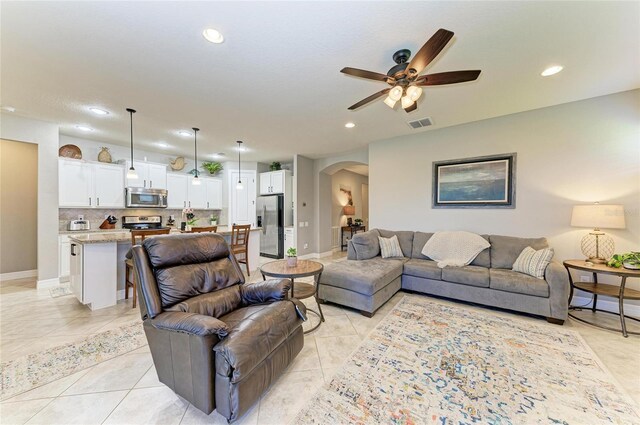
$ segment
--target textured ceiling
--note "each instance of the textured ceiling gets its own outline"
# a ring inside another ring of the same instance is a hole
[[[244,140],[248,149],[246,160],[286,160],[296,153],[316,158],[356,149],[377,140],[416,132],[409,128],[406,121],[431,116],[435,125],[423,131],[553,105],[640,87],[640,3],[582,2],[231,2],[1,2],[1,103],[16,108],[15,114],[60,123],[62,133],[117,144],[128,144],[127,106],[138,109],[135,120],[137,146],[173,154],[189,154],[193,140],[175,135],[178,129],[200,126],[201,151],[232,153],[235,140]],[[393,64],[391,55],[401,47],[415,51],[440,27],[456,32],[454,39],[426,71],[439,72],[462,69],[482,69],[482,74],[476,82],[426,89],[417,111],[407,114],[399,108],[393,111],[379,101],[352,113],[346,107],[386,86],[382,84],[339,74],[344,65],[385,73]],[[225,36],[224,44],[208,44],[200,34],[205,27],[217,27]],[[544,79],[538,74],[547,66],[556,62],[565,66],[563,73]],[[88,106],[100,106],[112,112],[106,117],[97,117],[86,111]],[[91,133],[81,133],[74,127],[82,123],[96,129]],[[153,146],[161,140],[172,147],[162,150]],[[352,130],[343,127],[349,120],[357,124]]]

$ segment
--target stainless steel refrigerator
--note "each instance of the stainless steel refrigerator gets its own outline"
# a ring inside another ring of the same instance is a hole
[[[262,256],[279,259],[284,257],[284,195],[280,194],[275,195],[259,196],[257,199],[257,226],[263,228],[260,237],[260,255]]]

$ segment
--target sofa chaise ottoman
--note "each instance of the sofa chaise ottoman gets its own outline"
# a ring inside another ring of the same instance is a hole
[[[320,300],[358,309],[364,315],[370,317],[400,289],[502,308],[546,317],[549,322],[562,324],[568,315],[569,280],[566,270],[559,262],[553,261],[545,268],[544,280],[511,270],[513,264],[525,247],[529,246],[537,250],[548,247],[546,238],[524,238],[495,235],[481,235],[492,245],[483,251],[468,266],[439,268],[435,262],[422,254],[422,249],[433,233],[375,229],[355,235],[348,243],[347,260],[326,265],[320,280],[318,293]],[[378,236],[388,238],[396,235],[404,257],[383,259],[380,255]]]

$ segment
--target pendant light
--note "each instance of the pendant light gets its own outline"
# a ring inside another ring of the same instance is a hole
[[[194,135],[195,165],[195,169],[194,176],[192,180],[192,185],[200,185],[201,183],[200,179],[199,178],[198,163],[197,158],[197,133],[200,129],[195,127],[191,129],[194,131]]]
[[[242,141],[237,141],[238,147],[238,181],[236,187],[237,190],[241,190],[243,189],[243,185],[241,179],[241,159]]]
[[[131,108],[127,108],[126,110],[130,115],[130,138],[131,160],[131,164],[129,169],[127,173],[127,179],[138,179],[138,175],[134,167],[134,159],[133,136],[133,127],[132,118],[133,114],[137,111]]]

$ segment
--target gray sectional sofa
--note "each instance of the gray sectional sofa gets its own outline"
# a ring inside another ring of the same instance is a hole
[[[396,293],[401,289],[543,316],[551,323],[562,324],[568,315],[569,282],[567,272],[559,262],[553,261],[546,267],[544,280],[510,270],[524,247],[530,246],[537,250],[548,246],[546,238],[524,238],[494,235],[481,235],[492,245],[479,254],[469,266],[439,268],[436,263],[420,252],[433,233],[406,231],[392,231],[375,229],[354,236],[348,244],[347,260],[326,265],[321,277],[318,294],[321,301],[330,302],[354,308],[369,317]],[[378,236],[387,238],[397,235],[404,258],[383,259],[380,255]]]

